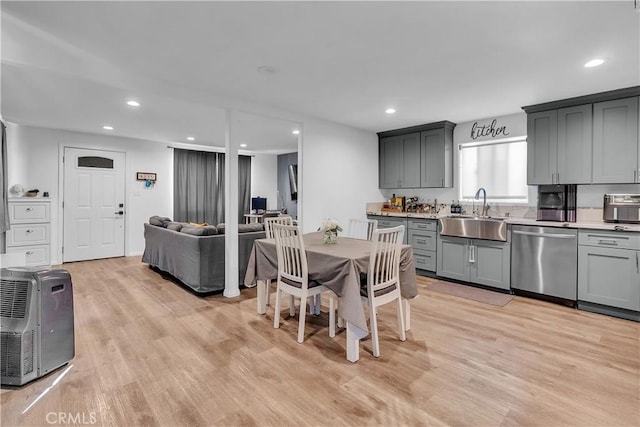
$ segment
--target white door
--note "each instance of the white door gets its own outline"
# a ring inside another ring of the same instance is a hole
[[[72,148],[64,147],[64,196],[63,209],[64,223],[63,262],[124,256],[124,212],[125,182],[124,178],[125,166],[125,153],[117,152]]]

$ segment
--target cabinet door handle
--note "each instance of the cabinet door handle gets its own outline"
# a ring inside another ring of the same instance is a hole
[[[30,250],[28,251],[26,251],[25,254],[28,255],[33,255],[34,252]]]
[[[444,187],[444,180],[442,177],[441,182],[441,187]]]
[[[640,274],[639,257],[639,253],[640,252],[636,251],[636,265],[637,273],[639,273]]]
[[[27,228],[26,233],[31,233],[35,230],[31,229],[28,229]]]
[[[609,245],[616,246],[619,244],[614,240],[609,240],[599,239],[598,242],[598,244]]]
[[[27,207],[26,210],[28,212],[30,212],[34,209],[31,207]]]
[[[638,174],[638,173],[634,168],[634,177],[633,181],[636,182],[638,182],[637,178]]]
[[[475,263],[475,247],[472,245],[470,245],[469,248],[469,262],[471,263]]]

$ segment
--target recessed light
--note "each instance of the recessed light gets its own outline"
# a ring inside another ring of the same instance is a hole
[[[187,140],[189,141],[193,141],[196,139],[193,137],[187,137]]]
[[[241,144],[240,143],[240,147],[245,148],[243,147],[247,147],[247,144],[243,144],[245,143]]]
[[[393,108],[387,108],[385,111],[386,114],[392,114],[396,113],[396,110]]]
[[[293,129],[292,134],[297,135],[301,134],[300,133],[300,131],[298,130],[294,130]]]
[[[589,68],[598,66],[604,63],[604,60],[602,59],[593,59],[584,64],[584,68],[585,67]]]
[[[104,128],[102,129],[107,130],[113,130],[114,128],[112,126],[106,125],[102,127]]]
[[[127,100],[127,105],[134,107],[139,107],[140,105],[140,103],[134,100],[129,100],[128,102]]]

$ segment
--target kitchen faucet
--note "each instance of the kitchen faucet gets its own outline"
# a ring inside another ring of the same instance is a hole
[[[478,200],[481,190],[483,193],[483,204],[481,217],[486,217],[488,212],[488,210],[490,207],[486,202],[486,191],[484,188],[480,187],[477,191],[475,195],[475,200]]]

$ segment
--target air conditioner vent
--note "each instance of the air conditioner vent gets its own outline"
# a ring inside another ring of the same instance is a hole
[[[28,298],[30,281],[20,280],[14,280],[0,279],[0,317],[15,318],[21,319],[24,318],[27,310],[27,302]]]
[[[21,350],[22,338],[21,334],[2,332],[0,335],[0,376],[17,377],[21,377]]]

